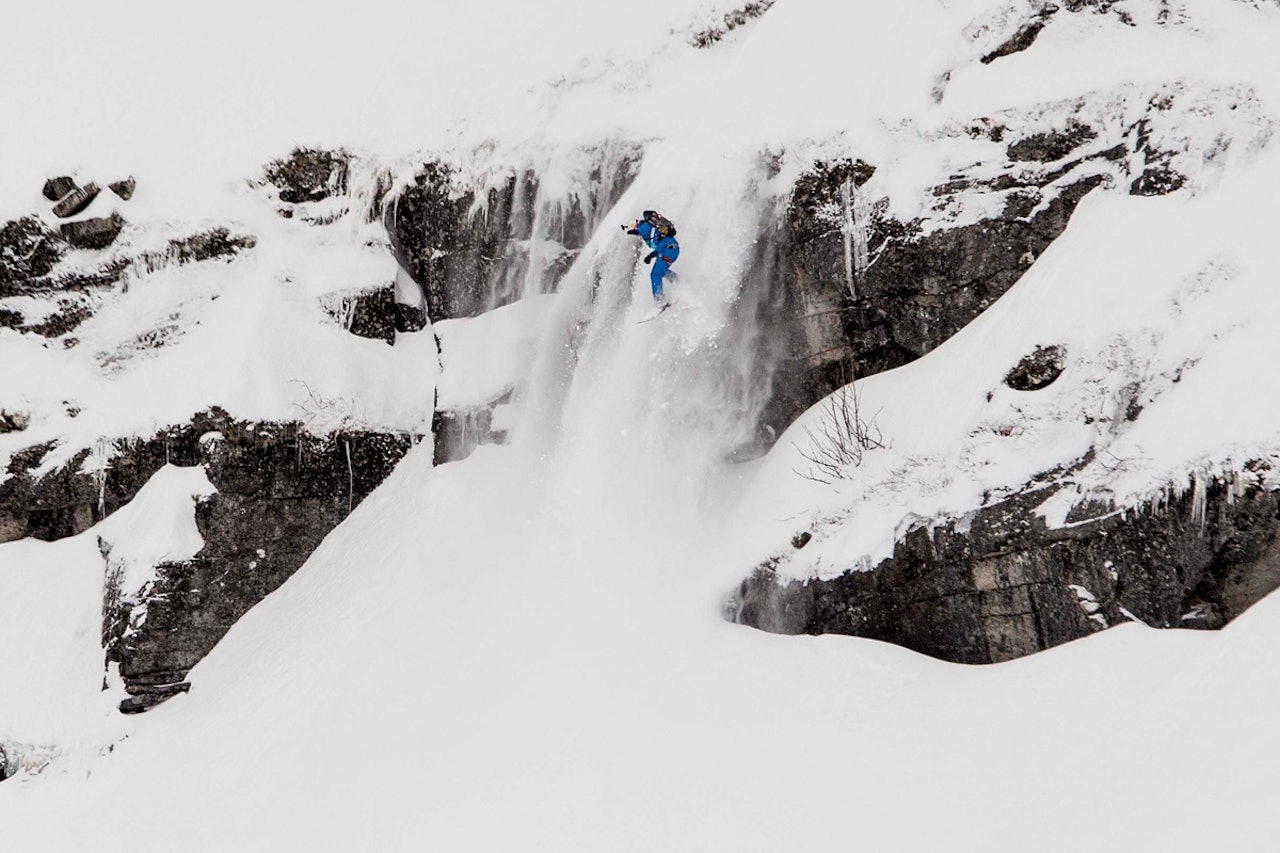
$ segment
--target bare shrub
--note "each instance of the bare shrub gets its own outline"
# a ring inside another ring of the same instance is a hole
[[[358,430],[362,420],[357,416],[357,404],[353,397],[328,397],[315,390],[307,383],[301,380],[291,380],[293,384],[301,385],[305,389],[308,400],[293,405],[301,412],[300,420],[310,432],[320,435],[335,433],[348,433]]]
[[[852,479],[852,471],[860,465],[866,451],[886,447],[883,435],[876,423],[877,414],[868,419],[862,416],[858,391],[854,385],[848,385],[831,395],[824,403],[816,425],[803,427],[807,438],[805,446],[793,445],[810,464],[807,470],[796,470],[797,474],[807,479],[829,485],[835,481]]]

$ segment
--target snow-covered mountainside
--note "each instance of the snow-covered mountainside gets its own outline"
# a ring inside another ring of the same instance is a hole
[[[1280,411],[1267,372],[1280,353],[1272,236],[1279,226],[1280,4],[1258,0],[705,0],[640,9],[573,0],[263,8],[236,0],[200,18],[137,5],[24,10],[0,38],[0,135],[0,789],[4,839],[37,850],[775,850],[817,846],[981,850],[1274,846],[1274,665],[1280,561]],[[640,243],[617,226],[655,207],[680,227],[671,309],[654,320]],[[1187,770],[1221,767],[1209,792]]]

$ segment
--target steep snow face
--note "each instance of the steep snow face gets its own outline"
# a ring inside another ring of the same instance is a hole
[[[1132,626],[1022,662],[979,670],[954,668],[880,644],[770,636],[727,626],[714,613],[719,585],[707,570],[724,540],[703,536],[661,505],[633,506],[548,503],[535,475],[508,452],[485,449],[463,462],[434,469],[423,447],[322,546],[306,569],[244,619],[194,674],[195,690],[131,723],[129,738],[104,759],[64,762],[4,784],[9,832],[54,846],[157,850],[183,835],[199,849],[373,845],[408,850],[425,842],[468,851],[516,846],[581,850],[771,849],[794,842],[843,844],[856,821],[859,838],[885,846],[947,844],[960,849],[1078,849],[1076,814],[1087,812],[1097,832],[1160,837],[1207,838],[1217,827],[1171,820],[1204,796],[1179,782],[1178,766],[1223,761],[1238,769],[1221,780],[1214,813],[1250,829],[1242,849],[1269,830],[1267,757],[1279,747],[1265,711],[1275,688],[1265,676],[1275,617],[1269,601],[1217,636],[1159,633]],[[148,834],[104,833],[87,818],[129,825],[146,818]],[[930,804],[930,821],[917,820],[921,799]],[[992,800],[1011,808],[993,817]]]
[[[1265,5],[1188,2],[1162,22],[1162,4],[1133,1],[1051,18],[1029,50],[981,62],[1047,6],[980,2],[783,2],[703,52],[686,39],[727,6],[660,11],[623,36],[634,9],[599,12],[602,55],[556,52],[578,35],[558,17],[583,12],[585,3],[539,3],[497,28],[508,43],[536,42],[525,66],[503,64],[450,92],[482,55],[469,29],[414,76],[388,63],[360,62],[312,115],[288,106],[268,130],[336,134],[380,103],[333,109],[373,76],[423,109],[387,137],[417,123],[464,151],[486,132],[505,138],[481,154],[509,164],[517,138],[573,144],[611,134],[650,140],[641,174],[552,294],[441,326],[441,397],[461,407],[515,390],[505,416],[513,441],[440,468],[420,446],[284,587],[245,617],[193,674],[194,690],[140,719],[118,720],[98,688],[101,563],[92,532],[52,545],[23,542],[0,546],[4,647],[0,679],[43,684],[41,703],[14,700],[12,754],[61,758],[0,787],[7,836],[56,849],[209,849],[352,848],[742,850],[837,846],[1078,849],[1082,813],[1093,837],[1219,842],[1223,822],[1274,835],[1266,761],[1280,746],[1269,719],[1274,602],[1266,602],[1218,636],[1156,635],[1136,625],[1026,661],[971,672],[871,643],[770,637],[723,623],[717,611],[725,588],[812,519],[836,518],[787,570],[806,578],[883,552],[906,521],[962,512],[1096,446],[1133,463],[1115,472],[1100,454],[1081,475],[1081,488],[1140,496],[1187,469],[1271,452],[1270,404],[1241,415],[1238,359],[1273,357],[1265,252],[1278,167],[1265,135],[1275,105],[1277,12]],[[881,165],[878,188],[896,216],[972,221],[994,201],[974,193],[954,212],[937,208],[924,189],[1005,149],[960,127],[1003,110],[1049,110],[1065,129],[1078,96],[1130,91],[1134,106],[1180,75],[1196,93],[1256,87],[1227,133],[1228,157],[1184,145],[1175,156],[1226,163],[1224,175],[1178,163],[1193,178],[1185,199],[1095,198],[1022,284],[961,336],[913,365],[859,384],[891,446],[869,455],[849,486],[824,490],[794,475],[796,429],[761,466],[723,467],[717,457],[743,440],[763,391],[749,336],[764,333],[744,282],[759,230],[813,154],[855,154]],[[429,416],[437,359],[430,335],[395,351],[298,320],[344,279],[392,273],[385,253],[360,250],[361,225],[334,249],[324,229],[280,219],[259,199],[251,209],[262,253],[183,275],[193,293],[142,282],[87,325],[85,339],[104,351],[129,325],[119,315],[207,294],[188,343],[212,327],[247,348],[222,362],[196,346],[163,375],[126,371],[113,398],[96,373],[67,368],[65,386],[7,374],[4,381],[52,412],[64,387],[85,389],[96,427],[135,430],[159,408],[145,394],[163,379],[182,390],[175,411],[224,397],[252,412],[275,413],[306,402],[281,393],[295,377],[315,381],[326,399],[354,400],[361,417],[399,426]],[[214,166],[202,144],[213,121],[267,112],[244,82],[259,73],[282,93],[274,42],[186,133],[138,148],[158,158],[155,204],[226,181],[242,142]],[[676,311],[640,326],[647,272],[615,224],[656,203],[682,225]],[[1067,370],[1046,390],[1016,393],[999,382],[1016,361],[1042,343],[1064,346]],[[1188,827],[1184,814],[1206,808],[1201,788],[1174,783],[1185,765],[1243,767],[1217,782],[1212,819]],[[37,341],[0,332],[0,345],[41,377],[62,369]],[[421,56],[413,26],[388,27],[388,55]],[[434,23],[457,28],[496,7],[452,4]],[[441,105],[456,94],[478,113],[456,126]],[[52,155],[25,152],[20,170],[41,176]],[[289,339],[251,336],[280,315]],[[221,48],[271,37],[237,27]],[[310,65],[307,86],[335,81],[335,71]],[[78,435],[70,415],[49,436]],[[340,426],[350,412],[321,407]]]

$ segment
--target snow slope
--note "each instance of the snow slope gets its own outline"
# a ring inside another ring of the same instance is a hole
[[[737,628],[717,618],[717,537],[695,536],[688,516],[653,507],[549,503],[531,463],[499,450],[434,470],[421,447],[282,590],[251,612],[191,675],[197,688],[143,717],[108,759],[60,763],[43,774],[9,781],[3,791],[8,832],[46,849],[161,850],[179,840],[191,850],[372,849],[772,850],[811,845],[1077,850],[1122,843],[1214,844],[1215,849],[1260,849],[1276,838],[1270,769],[1280,747],[1270,718],[1276,690],[1269,650],[1276,639],[1275,601],[1269,600],[1217,635],[1153,631],[1132,625],[1022,661],[978,669],[955,667],[880,644],[836,638],[785,638]],[[1185,769],[1218,767],[1210,803]],[[1218,821],[1241,825],[1241,835],[1224,840]],[[1214,819],[1187,824],[1183,814],[1207,809]],[[476,519],[502,519],[501,537]],[[642,510],[653,527],[634,523]]]
[[[617,211],[632,214],[654,196],[669,201],[688,243],[674,323],[633,324],[647,283],[630,247],[608,221],[547,303],[457,323],[439,331],[464,363],[484,359],[440,393],[461,405],[490,400],[524,371],[529,390],[515,403],[512,444],[433,469],[429,447],[418,446],[294,577],[250,613],[191,674],[194,689],[141,717],[122,719],[100,685],[101,530],[53,544],[0,545],[0,720],[7,746],[48,765],[0,785],[5,837],[40,850],[777,850],[821,846],[993,850],[1212,847],[1269,850],[1279,839],[1272,768],[1280,754],[1270,712],[1280,689],[1269,650],[1280,636],[1273,598],[1214,635],[1119,627],[1087,641],[995,667],[963,668],[850,638],[783,638],[723,622],[724,591],[800,527],[840,519],[789,568],[799,577],[839,569],[884,552],[904,523],[967,510],[1095,443],[1131,462],[1080,474],[1082,486],[1148,495],[1188,469],[1226,467],[1279,449],[1274,407],[1256,375],[1276,355],[1267,251],[1280,163],[1250,118],[1221,173],[1190,193],[1158,200],[1092,197],[1033,271],[984,317],[922,360],[859,386],[893,444],[839,490],[819,490],[794,474],[794,431],[759,465],[727,467],[716,456],[751,420],[754,390],[745,344],[722,336],[758,223],[812,151],[861,151],[882,166],[881,189],[909,216],[923,189],[969,159],[973,148],[954,140],[953,125],[996,110],[1185,78],[1196,86],[1250,84],[1268,117],[1276,115],[1280,11],[1266,4],[1205,0],[1178,3],[1174,23],[1156,23],[1164,4],[1127,0],[1137,28],[1113,14],[1066,16],[1051,24],[1032,50],[984,66],[978,61],[1036,8],[1031,3],[787,1],[707,53],[682,46],[709,6],[666,4],[651,16],[568,0],[517,9],[494,4],[423,4],[420,21],[368,5],[295,18],[288,7],[251,13],[232,4],[209,39],[216,47],[134,41],[115,85],[94,81],[65,111],[58,94],[81,90],[31,46],[7,43],[3,109],[42,118],[27,137],[4,136],[2,202],[18,210],[56,160],[96,153],[104,172],[151,167],[157,212],[206,200],[221,213],[255,216],[227,186],[302,137],[389,148],[399,158],[417,145],[467,147],[486,134],[497,134],[496,161],[518,146],[573,145],[613,134],[651,140],[641,175]],[[275,416],[293,402],[279,392],[297,376],[336,396],[358,396],[391,424],[430,415],[435,351],[343,339],[340,329],[297,326],[301,346],[254,344],[247,357],[191,360],[209,379],[183,388],[222,388],[238,405]],[[197,275],[221,296],[200,309],[209,327],[236,338],[238,323],[301,313],[274,308],[337,288],[332,263],[363,263],[351,249],[294,253],[311,236]],[[83,12],[69,34],[83,64],[115,63],[111,38],[157,20],[146,4]],[[1031,403],[998,385],[1005,370],[1037,343],[1065,342],[1068,371]],[[80,379],[95,427],[141,430],[146,373],[126,375],[130,397]],[[1134,381],[1147,393],[1143,416],[1123,432],[1083,422]],[[277,49],[279,34],[377,44],[379,63],[345,43],[305,58]],[[0,336],[5,360],[45,377],[44,353]],[[521,317],[537,325],[517,349],[491,355],[488,342]],[[6,371],[1,391],[56,393]],[[95,131],[133,97],[113,143]],[[155,120],[176,104],[193,119],[176,129]],[[789,143],[772,177],[760,151]],[[284,288],[279,268],[296,268],[303,293]],[[108,339],[106,311],[85,331]],[[149,70],[168,58],[175,83]]]

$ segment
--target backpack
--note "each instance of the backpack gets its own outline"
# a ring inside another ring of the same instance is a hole
[[[651,210],[647,210],[643,212],[644,220],[656,229],[660,236],[664,238],[669,237],[675,237],[677,230],[671,221],[655,211]]]

